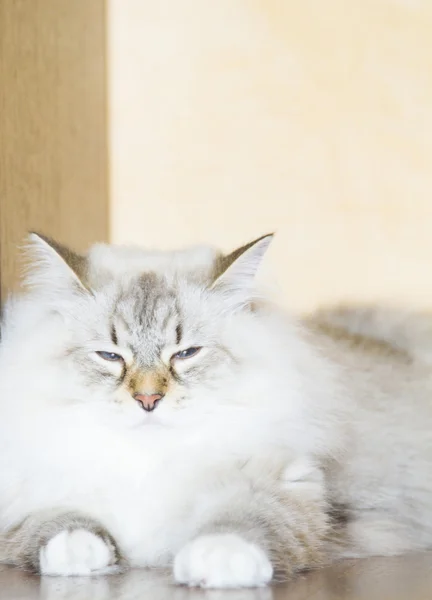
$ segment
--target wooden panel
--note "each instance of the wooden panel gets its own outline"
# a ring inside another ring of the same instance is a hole
[[[92,241],[108,239],[108,214],[105,38],[106,30],[104,0],[0,0],[0,252],[2,293],[16,283],[19,258],[16,249],[29,229],[40,230],[82,250]]]

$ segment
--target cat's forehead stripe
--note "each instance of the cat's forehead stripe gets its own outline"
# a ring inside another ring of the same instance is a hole
[[[111,325],[111,329],[110,333],[111,335],[111,339],[114,345],[117,345],[118,343],[118,337],[114,323],[114,321]]]
[[[116,308],[116,316],[125,325],[124,330],[129,339],[125,341],[131,345],[135,351],[143,350],[143,342],[149,351],[152,346],[154,353],[157,347],[162,347],[166,343],[180,343],[183,335],[178,299],[174,289],[168,283],[165,278],[154,273],[143,273],[124,292]]]

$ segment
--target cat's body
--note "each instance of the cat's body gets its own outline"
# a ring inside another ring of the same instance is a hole
[[[214,586],[257,585],[267,582],[271,575],[268,559],[286,575],[334,556],[397,552],[432,546],[432,434],[431,378],[427,366],[388,345],[360,340],[342,329],[329,328],[323,319],[293,326],[280,311],[253,296],[252,279],[269,239],[265,238],[225,258],[207,249],[169,255],[97,246],[86,261],[58,249],[72,269],[42,240],[34,240],[41,265],[33,277],[36,290],[8,307],[0,354],[0,531],[5,532],[1,560],[25,565],[23,550],[29,531],[42,521],[41,545],[30,565],[50,574],[78,572],[75,542],[61,538],[47,559],[46,520],[57,520],[64,529],[64,510],[76,524],[89,517],[117,547],[83,566],[89,570],[111,567],[120,555],[125,563],[136,566],[169,565],[175,557],[175,576],[179,582]],[[329,514],[337,511],[343,523],[329,531]],[[64,555],[60,567],[56,562],[59,552]]]
[[[429,366],[406,351],[392,346],[384,340],[360,335],[332,325],[320,313],[306,322],[318,336],[317,341],[323,349],[326,356],[339,366],[342,379],[349,394],[352,410],[350,421],[350,440],[346,447],[344,458],[328,475],[331,502],[343,505],[347,519],[345,555],[395,554],[406,551],[432,548],[432,371]]]
[[[318,319],[321,323],[363,338],[375,340],[379,343],[384,343],[395,349],[406,353],[418,362],[432,364],[432,314],[428,312],[387,305],[365,305],[343,305],[336,307],[320,309],[314,318]]]

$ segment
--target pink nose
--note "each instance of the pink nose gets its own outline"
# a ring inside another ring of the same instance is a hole
[[[156,407],[157,403],[164,397],[160,394],[156,394],[146,395],[148,394],[135,393],[134,398],[141,406],[145,411],[149,412],[153,411]]]

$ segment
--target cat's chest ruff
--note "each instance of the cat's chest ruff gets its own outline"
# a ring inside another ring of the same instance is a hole
[[[198,453],[194,444],[187,444],[183,434],[143,427],[139,434],[111,436],[106,430],[93,431],[90,437],[82,436],[79,452],[74,454],[69,472],[75,479],[75,497],[68,496],[69,503],[101,520],[116,538],[131,563],[137,566],[164,564],[169,560],[174,550],[188,539],[194,527],[193,515],[198,497],[206,499],[206,484],[214,458],[205,454],[205,445]],[[86,458],[86,444],[96,449],[90,466]],[[112,442],[107,448],[107,438]]]

